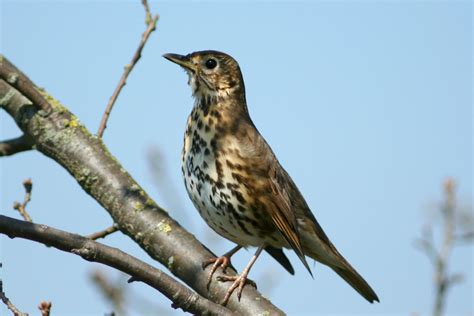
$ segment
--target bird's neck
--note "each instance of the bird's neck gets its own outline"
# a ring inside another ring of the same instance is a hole
[[[216,117],[224,117],[231,121],[232,121],[234,117],[242,117],[246,118],[249,117],[244,90],[239,87],[216,91],[202,90],[200,89],[194,92],[195,102],[193,111],[198,112],[205,117],[209,115]]]
[[[195,94],[196,100],[192,111],[188,118],[184,141],[183,154],[183,163],[187,163],[187,157],[194,155],[203,159],[207,159],[206,164],[210,164],[213,159],[217,159],[223,154],[230,152],[229,145],[234,151],[236,144],[235,140],[246,142],[258,133],[253,124],[248,113],[244,93],[232,94],[226,96],[204,95]],[[194,165],[197,165],[200,160],[194,159]]]

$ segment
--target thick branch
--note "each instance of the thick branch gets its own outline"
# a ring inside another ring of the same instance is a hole
[[[0,157],[3,156],[8,156],[13,155],[20,152],[27,151],[32,149],[34,144],[28,136],[24,135],[21,136],[16,138],[3,141],[0,142]]]
[[[107,246],[78,235],[52,228],[45,225],[40,225],[7,217],[0,214],[0,233],[7,235],[11,238],[17,237],[31,240],[51,246],[63,251],[72,253],[80,256],[84,259],[89,261],[101,263],[105,265],[110,266],[130,275],[135,279],[143,282],[158,290],[172,301],[174,305],[186,311],[197,314],[202,314],[207,312],[211,315],[223,315],[230,314],[230,311],[225,308],[202,297],[179,283],[162,271],[118,249]]]
[[[215,302],[220,302],[224,296],[229,285],[221,282],[212,282],[209,291],[206,286],[208,270],[202,272],[201,263],[214,255],[207,249],[191,234],[185,230],[152,200],[110,153],[101,140],[91,135],[84,126],[80,124],[76,117],[57,101],[46,95],[53,112],[46,116],[41,114],[37,105],[33,104],[6,82],[0,80],[0,104],[15,120],[24,133],[33,138],[37,149],[60,164],[76,179],[83,189],[101,204],[109,213],[122,232],[131,237],[153,258],[166,265],[170,271],[199,293]],[[245,287],[240,303],[233,295],[227,306],[232,310],[244,314],[256,315],[264,313],[274,315],[283,313],[251,287]],[[228,275],[236,272],[227,270]],[[216,276],[223,273],[219,270]]]

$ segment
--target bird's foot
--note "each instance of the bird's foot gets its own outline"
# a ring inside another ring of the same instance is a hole
[[[241,275],[231,276],[219,276],[218,275],[217,280],[224,282],[233,281],[233,283],[229,289],[228,290],[221,304],[225,306],[230,298],[233,292],[237,289],[237,297],[239,301],[240,301],[245,284],[249,284],[256,288],[256,283],[253,281],[247,278],[248,273],[243,272]]]
[[[209,289],[210,284],[212,280],[212,277],[218,268],[221,267],[223,272],[224,273],[225,273],[227,268],[230,264],[230,257],[225,255],[222,255],[224,256],[213,258],[211,258],[203,262],[202,265],[203,270],[212,263],[212,265],[208,278],[206,287]]]
[[[231,265],[230,259],[236,252],[242,248],[239,244],[223,255],[219,257],[207,259],[202,264],[203,271],[208,265],[213,264],[207,281],[207,288],[208,290],[212,279],[212,277],[218,268],[221,267],[224,273],[226,272],[226,268],[230,265]]]

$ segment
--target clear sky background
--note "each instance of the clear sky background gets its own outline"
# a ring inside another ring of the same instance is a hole
[[[300,189],[324,230],[343,254],[369,282],[381,298],[381,304],[370,305],[333,272],[316,262],[313,281],[295,255],[289,254],[297,273],[293,278],[266,254],[259,259],[250,276],[262,292],[290,315],[331,314],[430,314],[433,299],[432,268],[426,257],[412,246],[421,233],[421,228],[442,198],[441,182],[449,175],[459,182],[459,204],[472,206],[472,3],[468,1],[432,1],[214,2],[164,1],[151,3],[152,11],[161,15],[157,28],[117,102],[103,140],[131,175],[173,216],[220,255],[233,245],[210,233],[188,199],[180,174],[180,154],[186,118],[193,104],[185,73],[160,56],[169,52],[184,54],[203,49],[217,49],[231,54],[240,64],[246,84],[248,105],[254,121]],[[139,1],[2,1],[1,6],[1,51],[38,85],[63,102],[92,132],[96,132],[106,104],[144,31],[144,11]],[[97,268],[126,283],[116,272],[36,243],[0,236],[2,266],[0,274],[7,295],[21,310],[35,314],[40,300],[52,300],[54,315],[101,315],[112,310],[90,281],[89,274]],[[23,199],[22,180],[31,177],[34,184],[32,201],[27,208],[35,222],[86,235],[111,225],[111,218],[57,163],[35,151],[0,159],[1,182],[0,213],[18,217],[11,208],[14,201]],[[473,246],[459,246],[454,252],[449,267],[452,272],[463,272],[466,281],[449,292],[447,310],[452,316],[473,314]],[[183,313],[169,309],[170,303],[157,292],[138,282],[124,286],[131,291],[126,297],[135,314],[154,304],[171,315]],[[148,256],[127,237],[117,233],[104,241],[152,263]],[[19,129],[5,112],[0,113],[1,139],[20,136]],[[160,174],[152,174],[147,157],[152,147],[160,149]],[[252,256],[253,250],[239,252],[232,261],[240,271]],[[0,304],[0,314],[9,314]]]

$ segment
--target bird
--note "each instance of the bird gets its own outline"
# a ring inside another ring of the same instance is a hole
[[[289,273],[294,274],[294,269],[282,249],[292,249],[312,276],[306,257],[311,258],[331,268],[370,303],[379,302],[377,294],[364,279],[339,252],[330,240],[314,216],[304,198],[288,173],[281,165],[274,153],[253,122],[248,111],[243,77],[238,62],[228,54],[213,50],[205,50],[183,55],[171,53],[162,56],[168,60],[182,67],[187,74],[195,103],[187,120],[181,157],[183,179],[188,195],[201,216],[210,227],[221,236],[235,243],[235,247],[222,256],[208,259],[202,263],[203,269],[212,264],[208,279],[208,287],[216,270],[220,267],[224,270],[230,265],[230,258],[241,248],[256,247],[256,251],[247,265],[239,275],[224,275],[217,277],[220,282],[232,282],[221,304],[226,305],[235,289],[239,302],[245,285],[249,283],[248,274],[263,249],[279,262]]]

